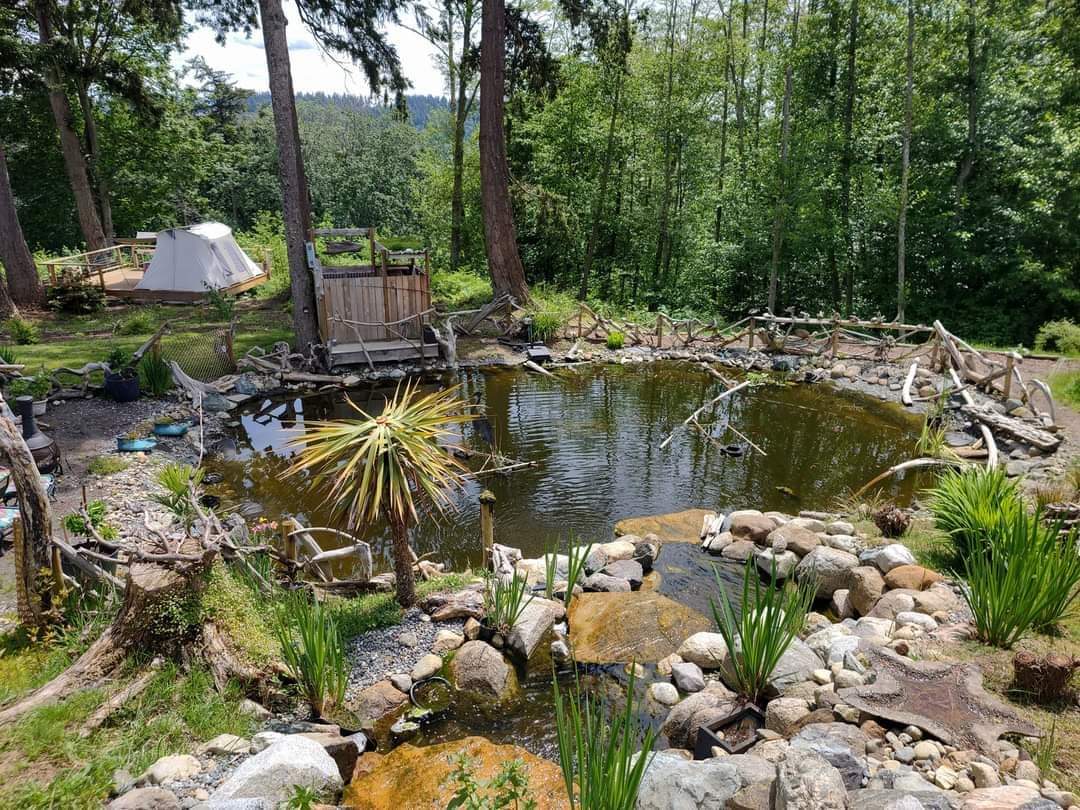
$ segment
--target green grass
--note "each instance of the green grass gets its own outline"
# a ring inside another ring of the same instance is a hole
[[[351,598],[335,597],[328,599],[326,605],[330,614],[334,619],[344,642],[368,631],[394,625],[400,622],[402,615],[402,610],[395,600],[394,593],[379,593]],[[460,589],[472,579],[468,574],[450,573],[443,576],[427,581],[417,583],[416,592],[420,600],[433,593]]]
[[[208,575],[206,589],[202,598],[202,605],[206,615],[222,628],[237,647],[237,651],[249,663],[257,667],[265,667],[280,659],[280,651],[271,626],[268,622],[270,617],[259,597],[253,595],[251,590],[237,575],[222,564],[215,564]]]
[[[1080,371],[1070,371],[1052,374],[1048,381],[1055,399],[1066,404],[1073,409],[1080,410]]]
[[[101,476],[107,476],[122,472],[130,467],[132,461],[115,455],[102,455],[92,459],[88,465],[88,472],[94,475]]]

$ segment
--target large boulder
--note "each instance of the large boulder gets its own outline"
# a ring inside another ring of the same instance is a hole
[[[698,632],[686,638],[678,648],[677,653],[684,661],[691,662],[704,669],[718,669],[724,664],[728,650],[723,637],[720,633],[710,632]]]
[[[867,549],[862,552],[859,557],[860,564],[867,565],[871,564],[876,566],[883,574],[887,574],[893,569],[903,565],[916,565],[917,561],[911,551],[901,543],[894,543],[888,545]]]
[[[1015,810],[1052,810],[1054,803],[1042,798],[1038,790],[1025,786],[1015,785],[976,789],[965,794],[960,806],[961,810]]]
[[[787,736],[792,733],[800,720],[810,714],[810,706],[806,700],[792,697],[779,697],[768,702],[765,713],[765,724],[766,728],[782,736]]]
[[[788,550],[802,557],[808,554],[822,543],[819,538],[813,531],[792,522],[779,527],[770,533],[767,539],[768,544],[775,550]]]
[[[858,615],[865,616],[873,609],[885,589],[884,578],[876,566],[864,566],[860,565],[850,570],[846,586],[849,591],[849,599],[852,606]]]
[[[898,590],[886,591],[867,615],[871,617],[893,619],[900,613],[915,610],[914,595],[919,591]]]
[[[821,756],[811,751],[789,748],[786,758],[778,765],[775,792],[775,810],[848,810],[847,795],[841,774]]]
[[[145,787],[131,790],[109,803],[108,810],[181,810],[180,800],[169,790],[157,787]]]
[[[211,803],[232,799],[263,798],[271,807],[289,800],[295,785],[309,786],[325,798],[334,798],[343,785],[338,765],[319,743],[299,735],[289,735],[246,760],[221,784],[211,797]]]
[[[599,664],[635,662],[645,664],[658,662],[674,653],[688,635],[713,628],[713,622],[703,615],[657,592],[622,593],[585,593],[576,597],[571,604],[569,617],[571,645],[577,662]]]
[[[751,785],[769,786],[775,778],[775,769],[767,762],[756,757],[744,755],[695,761],[686,759],[671,751],[660,751],[652,755],[641,782],[636,805],[637,810],[692,810],[727,807],[733,796],[742,789]]]
[[[943,581],[944,577],[940,574],[930,569],[917,565],[900,565],[890,570],[885,576],[885,584],[888,589],[904,589],[921,591],[926,589],[936,582]]]
[[[757,547],[751,540],[737,540],[723,547],[720,552],[721,557],[739,562],[744,562],[750,558],[755,552]]]
[[[399,690],[388,680],[382,680],[364,689],[358,695],[348,700],[348,708],[358,718],[361,728],[369,731],[389,726],[406,707],[410,698]]]
[[[812,751],[821,756],[840,772],[845,786],[848,790],[856,790],[864,785],[869,775],[866,763],[866,745],[868,741],[867,735],[856,726],[843,723],[830,722],[808,725],[802,728],[790,741],[791,747]]]
[[[515,670],[505,659],[501,652],[484,642],[478,640],[465,643],[455,654],[450,667],[453,684],[458,689],[500,703],[511,700],[518,693],[518,682]]]
[[[631,592],[631,586],[628,580],[609,575],[601,572],[597,572],[586,577],[582,582],[583,589],[587,592],[601,592],[608,593]]]
[[[860,562],[856,556],[847,552],[825,546],[817,546],[798,563],[795,574],[797,580],[813,577],[817,585],[816,596],[820,599],[830,597],[837,590],[848,586],[849,572],[857,567]]]
[[[561,602],[535,597],[526,605],[507,638],[507,646],[511,651],[526,661],[531,658],[555,623],[565,617],[565,608]]]
[[[369,741],[366,735],[362,733],[346,736],[335,734],[312,732],[305,732],[300,735],[321,745],[336,763],[343,781],[351,779],[357,759],[365,752]]]
[[[951,810],[952,806],[945,794],[934,790],[912,791],[889,789],[865,789],[849,792],[850,810]]]
[[[696,543],[700,541],[700,532],[705,516],[715,517],[715,511],[700,509],[689,509],[672,513],[629,518],[618,521],[615,525],[614,532],[617,537],[632,535],[650,541],[650,534],[663,543]]]
[[[736,694],[725,688],[722,684],[710,682],[705,689],[682,700],[671,709],[662,727],[662,734],[666,736],[671,747],[693,749],[696,743],[698,729],[703,725],[720,719],[735,710],[739,705],[739,700]]]
[[[760,513],[756,513],[752,510],[744,510],[739,512],[732,513],[728,530],[736,540],[747,540],[759,545],[764,545],[769,535],[775,527],[774,521]]]
[[[438,622],[470,618],[480,619],[484,614],[483,593],[483,584],[475,583],[457,592],[443,592],[431,594],[422,601],[420,606],[423,611],[431,616],[433,621]]]

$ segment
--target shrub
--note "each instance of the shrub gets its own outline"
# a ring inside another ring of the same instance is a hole
[[[1052,627],[1071,614],[1080,591],[1080,556],[1077,552],[1075,530],[1062,538],[1059,525],[1043,526],[1041,512],[1030,515],[1020,508],[1009,520],[997,523],[988,534],[986,553],[969,555],[964,561],[965,599],[972,613],[979,639],[991,645],[1007,648],[1031,631]]]
[[[129,313],[116,323],[114,330],[114,334],[124,336],[148,334],[156,329],[157,317],[155,308],[142,308]]]
[[[936,486],[929,491],[928,504],[938,528],[950,535],[958,562],[966,559],[973,550],[984,545],[989,535],[1001,524],[1010,525],[1023,507],[1017,483],[1007,478],[1003,468],[990,469],[980,466],[966,469],[948,471],[939,478]]]
[[[1034,347],[1038,351],[1047,351],[1073,355],[1080,355],[1080,326],[1068,319],[1046,322],[1037,331]]]
[[[103,455],[96,457],[89,462],[87,470],[92,474],[99,476],[106,476],[118,473],[126,470],[132,463],[128,460],[115,455]]]
[[[336,622],[318,601],[308,602],[304,594],[292,593],[281,600],[277,608],[275,629],[287,669],[300,686],[316,714],[321,717],[328,707],[342,703],[347,682],[347,667]]]
[[[556,337],[558,331],[562,325],[564,320],[560,313],[552,310],[540,310],[532,316],[532,338],[541,342],[546,342]]]
[[[114,373],[118,373],[129,366],[132,358],[131,353],[119,346],[114,346],[109,352],[106,357],[105,362]]]
[[[13,347],[9,345],[0,345],[0,363],[11,365],[14,365],[18,363],[17,355]]]
[[[606,345],[609,350],[617,350],[622,349],[625,343],[625,337],[623,333],[619,331],[611,331],[606,338]]]
[[[39,343],[39,333],[37,328],[34,324],[19,317],[12,317],[5,322],[5,326],[12,340],[19,345],[29,345]]]
[[[906,532],[911,522],[911,514],[894,504],[888,503],[873,512],[872,518],[875,525],[885,538],[899,538]]]
[[[488,576],[485,583],[484,598],[484,620],[488,626],[503,634],[508,633],[532,599],[525,600],[525,595],[528,588],[526,576],[515,574],[507,580],[496,576]]]
[[[235,299],[220,290],[207,285],[207,302],[215,319],[224,322],[232,322],[235,312]]]
[[[716,568],[714,572],[717,587],[722,597],[719,610],[716,601],[712,602],[713,617],[729,651],[729,665],[740,694],[752,703],[759,700],[773,671],[792,641],[799,634],[816,593],[817,585],[813,577],[806,577],[796,585],[788,583],[782,588],[763,585],[752,558],[746,561],[741,598],[740,611],[737,615]],[[777,582],[775,559],[772,564],[771,581]]]
[[[52,381],[44,373],[36,376],[14,378],[7,384],[7,391],[9,398],[13,399],[22,396],[31,396],[36,402],[45,399],[49,394],[52,388]]]
[[[449,310],[466,309],[479,307],[491,300],[492,294],[491,282],[488,278],[466,271],[438,271],[431,276],[431,293],[433,302]]]
[[[634,698],[635,679],[632,666],[622,710],[612,715],[604,701],[596,701],[583,694],[575,671],[573,687],[568,697],[564,697],[557,678],[553,681],[560,766],[572,810],[633,810],[643,775],[652,759],[652,750],[656,740],[656,731],[650,727],[643,730],[637,718],[639,706]]]
[[[159,347],[155,346],[154,350],[143,357],[140,366],[141,387],[154,396],[161,396],[173,387],[172,369],[162,358]]]
[[[69,275],[64,275],[53,285],[48,289],[47,300],[48,304],[52,309],[69,314],[92,314],[98,312],[105,307],[105,293],[100,287]]]
[[[489,780],[478,780],[474,774],[479,761],[463,753],[449,759],[454,768],[445,780],[456,789],[447,806],[447,810],[528,810],[537,806],[529,796],[529,783],[523,760],[515,759],[503,762],[497,775]]]

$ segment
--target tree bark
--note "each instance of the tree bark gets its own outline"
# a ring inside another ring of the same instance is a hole
[[[413,571],[414,558],[409,544],[408,529],[405,522],[391,518],[390,523],[394,564],[396,595],[398,603],[404,608],[409,608],[416,603],[415,582]]]
[[[58,72],[52,65],[47,65],[44,74],[50,105],[60,136],[62,154],[75,201],[80,227],[88,250],[93,251],[107,246],[91,187],[82,144],[74,128],[72,112],[68,98]],[[49,15],[49,4],[43,0],[37,0],[35,10],[39,31],[39,42],[46,47],[52,39],[52,25]]]
[[[456,72],[456,98],[452,99],[452,105],[455,109],[454,120],[452,163],[453,176],[451,207],[450,260],[450,269],[455,272],[460,266],[463,240],[464,218],[463,183],[465,126],[472,103],[472,99],[467,92],[470,71],[466,70],[466,60],[472,32],[474,3],[465,1],[463,8],[462,25],[463,46],[456,68],[453,68],[452,53],[448,61],[453,69],[451,75],[451,92],[455,93],[453,85]]]
[[[78,95],[83,117],[89,167],[91,175],[97,182],[97,193],[101,224],[107,246],[114,243],[115,235],[111,207],[109,183],[100,162],[100,152],[92,100],[85,84],[80,83],[78,87]]]
[[[44,296],[42,282],[38,276],[32,255],[26,243],[17,214],[6,163],[6,154],[2,143],[0,146],[0,262],[4,267],[7,285],[0,285],[0,316],[9,317],[15,313],[15,304],[32,305],[40,303]]]
[[[510,191],[503,116],[505,84],[505,0],[483,0],[481,34],[480,161],[484,230],[489,268],[495,296],[510,294],[521,304],[528,300],[529,292],[517,245]]]
[[[846,87],[843,123],[843,148],[841,162],[840,210],[844,244],[845,280],[845,315],[850,316],[853,308],[853,294],[855,261],[850,216],[851,184],[851,170],[854,156],[853,133],[853,118],[857,84],[856,71],[856,57],[859,17],[858,0],[851,0],[848,43]]]
[[[772,229],[772,255],[771,259],[767,309],[774,314],[776,310],[779,268],[784,231],[787,202],[787,182],[789,147],[791,128],[791,100],[793,87],[792,62],[798,39],[799,16],[801,0],[796,0],[793,14],[791,50],[786,61],[785,71],[784,94],[782,108],[781,138],[778,171],[778,194]]]
[[[968,0],[966,38],[967,60],[966,93],[967,111],[967,129],[965,143],[965,150],[958,169],[956,181],[956,193],[959,208],[963,203],[967,182],[973,172],[977,147],[978,127],[978,94],[979,72],[977,46],[977,29],[976,0]]]
[[[320,340],[316,324],[314,282],[308,266],[305,244],[310,226],[310,209],[300,141],[286,32],[286,20],[280,0],[259,0],[260,15],[266,56],[277,144],[279,173],[282,192],[286,243],[289,266],[296,347],[301,350]]]
[[[904,126],[902,142],[901,173],[899,199],[898,229],[897,278],[897,321],[903,323],[905,315],[906,234],[909,178],[910,170],[910,146],[913,116],[912,108],[914,75],[913,62],[913,53],[915,33],[915,17],[914,0],[908,0],[907,17],[907,34],[905,64],[906,68],[906,79],[904,109]]]

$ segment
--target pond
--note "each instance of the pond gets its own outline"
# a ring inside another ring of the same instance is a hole
[[[724,390],[723,384],[690,364],[665,362],[629,365],[594,365],[559,371],[555,379],[512,369],[466,373],[432,383],[460,383],[462,397],[483,406],[487,418],[464,427],[460,443],[478,454],[469,463],[475,469],[493,446],[503,456],[535,464],[506,475],[486,475],[470,481],[455,498],[456,511],[443,517],[426,516],[412,534],[416,550],[457,571],[481,561],[478,496],[486,487],[496,495],[496,541],[521,548],[526,556],[537,556],[572,535],[578,542],[610,540],[614,523],[623,518],[698,507],[711,509],[754,508],[792,512],[830,507],[838,496],[857,488],[886,467],[912,456],[919,424],[896,406],[822,385],[763,384],[737,393],[700,418],[715,438],[678,425],[695,409]],[[283,477],[291,452],[285,445],[302,431],[306,419],[350,418],[356,415],[340,395],[311,395],[258,403],[237,415],[234,450],[212,456],[207,466],[224,476],[212,492],[248,516],[296,515],[303,524],[342,528],[372,542],[377,569],[390,570],[389,536],[384,526],[349,527],[322,494],[301,478]],[[349,392],[354,403],[376,414],[395,386],[382,384]],[[891,495],[902,502],[910,500],[915,482],[910,479],[893,484]],[[736,458],[722,453],[719,445],[742,444],[745,452]],[[726,424],[751,440],[762,452],[747,446]],[[674,440],[662,450],[661,443],[674,430]]]

